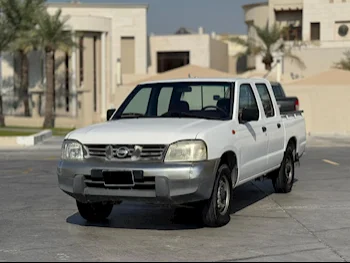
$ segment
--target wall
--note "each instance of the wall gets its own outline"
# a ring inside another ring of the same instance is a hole
[[[218,35],[214,38],[222,41],[228,45],[228,71],[230,74],[234,74],[241,73],[247,70],[247,59],[246,57],[242,57],[238,58],[236,55],[239,53],[244,53],[244,52],[246,48],[243,46],[236,43],[232,41],[230,41],[230,38],[238,37],[244,40],[247,40],[248,36],[246,35],[222,34],[224,35]]]
[[[260,3],[256,4],[246,5],[243,7],[245,14],[245,21],[248,27],[248,39],[252,39],[257,40],[258,38],[255,30],[252,25],[263,26],[264,26],[268,23],[269,17],[269,8],[268,3]]]
[[[268,2],[264,3],[251,4],[243,6],[243,7],[245,14],[245,24],[246,22],[248,28],[247,31],[247,35],[248,41],[255,41],[259,39],[256,33],[256,31],[253,27],[253,25],[261,26],[265,26],[268,22],[269,18],[269,7]],[[247,64],[246,65],[248,69],[252,69],[255,68],[255,60],[254,56],[248,56],[246,60]]]
[[[249,22],[252,21],[257,25],[266,25],[266,24],[268,21],[268,13],[269,7],[267,1],[266,3],[262,3],[247,5],[243,6],[243,8],[245,12],[245,22]]]
[[[210,67],[210,52],[209,35],[203,34],[204,35],[198,34],[194,35],[177,35],[155,36],[150,36],[150,66],[148,72],[150,75],[157,74],[157,52],[165,52],[186,51],[190,51],[190,64],[197,65],[204,67]]]
[[[310,40],[310,22],[320,22],[320,27],[321,41],[328,41],[335,40],[337,36],[337,31],[335,27],[335,21],[350,21],[349,12],[350,14],[350,1],[346,0],[344,3],[340,0],[334,0],[334,3],[331,4],[329,0],[308,0],[304,1],[303,20],[303,36],[304,40]]]
[[[304,110],[304,115],[306,123],[306,129],[308,133],[316,135],[319,134],[350,134],[350,114],[349,116],[350,108],[349,100],[350,94],[350,85],[346,86],[329,86],[325,85],[321,86],[305,85],[307,86],[297,86],[290,84],[289,85],[285,84],[284,88],[288,96],[297,96],[299,99],[301,109]]]
[[[290,75],[290,73],[298,74],[301,76],[306,77],[317,74],[321,72],[326,71],[334,66],[334,62],[335,63],[339,61],[343,58],[343,53],[350,48],[324,48],[320,47],[316,48],[308,48],[299,50],[295,48],[292,53],[302,59],[306,66],[306,68],[304,69],[299,68],[295,62],[293,62],[289,59],[285,59],[284,66],[284,74]]]
[[[229,52],[228,45],[222,41],[211,38],[210,39],[210,68],[218,70],[224,72],[229,72]]]

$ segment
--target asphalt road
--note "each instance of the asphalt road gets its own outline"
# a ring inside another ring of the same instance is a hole
[[[24,151],[0,151],[0,164],[2,169],[0,173],[0,261],[350,261],[350,147],[342,147],[329,141],[323,145],[316,142],[303,158],[296,172],[296,181],[292,192],[286,195],[274,193],[270,181],[248,183],[234,190],[234,204],[230,223],[223,228],[204,228],[196,224],[191,211],[187,210],[176,216],[174,210],[170,208],[132,203],[124,203],[115,207],[109,221],[99,225],[88,225],[77,213],[74,200],[62,192],[57,186],[56,165],[59,154],[58,145],[60,139],[54,139],[41,147],[39,152],[35,148]]]

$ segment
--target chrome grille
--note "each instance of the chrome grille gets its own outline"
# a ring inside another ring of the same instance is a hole
[[[85,145],[88,150],[90,157],[101,158],[105,158],[115,160],[158,160],[162,159],[165,151],[166,145]],[[125,154],[118,154],[123,153]]]

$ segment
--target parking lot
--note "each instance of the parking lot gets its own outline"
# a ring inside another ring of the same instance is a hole
[[[87,224],[77,212],[74,200],[62,192],[57,186],[56,165],[60,152],[59,147],[60,139],[54,140],[42,146],[23,151],[0,151],[1,178],[0,191],[0,261],[283,261],[350,261],[350,146],[349,141],[343,138],[323,139],[313,138],[310,142],[306,155],[301,159],[301,166],[296,168],[296,181],[292,192],[286,195],[275,194],[270,181],[249,183],[235,189],[233,210],[230,223],[223,228],[204,228],[196,224],[192,213],[188,210],[175,213],[172,208],[132,203],[124,203],[115,207],[109,221],[103,224],[95,225]]]

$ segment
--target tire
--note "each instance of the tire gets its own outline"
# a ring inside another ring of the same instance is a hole
[[[284,156],[282,163],[279,169],[272,178],[273,187],[274,187],[276,193],[287,193],[291,192],[294,182],[295,171],[293,154],[294,148],[293,146],[289,145],[288,146]]]
[[[227,164],[221,164],[218,169],[212,193],[210,199],[206,201],[203,205],[201,213],[202,221],[205,226],[212,227],[220,227],[225,225],[230,222],[232,188],[231,171]],[[218,201],[219,192],[223,193],[220,199],[220,207],[219,204],[219,199]]]
[[[76,200],[77,207],[80,214],[85,220],[93,222],[99,222],[105,220],[111,213],[113,208],[113,204],[107,203],[84,203],[77,201]]]

